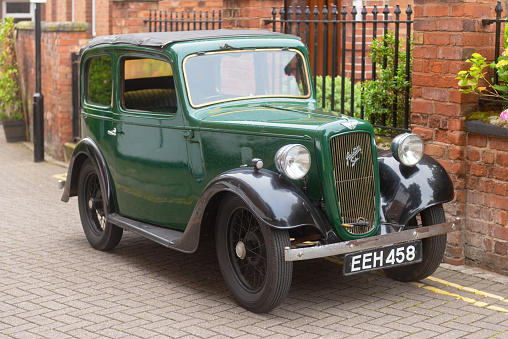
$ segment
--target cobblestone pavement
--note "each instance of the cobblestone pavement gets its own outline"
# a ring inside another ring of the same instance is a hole
[[[324,259],[295,263],[294,279],[289,296],[283,304],[269,314],[252,314],[237,306],[223,283],[211,241],[205,242],[196,254],[188,255],[164,248],[127,231],[119,246],[112,252],[95,251],[89,246],[81,229],[76,197],[67,204],[60,202],[61,192],[52,176],[67,171],[63,167],[46,162],[34,164],[32,152],[22,144],[7,144],[0,130],[0,337],[29,338],[105,338],[222,337],[245,338],[265,337],[284,338],[342,337],[369,338],[428,337],[449,338],[508,338],[508,278],[476,269],[442,266],[432,277],[417,285],[399,282],[371,273],[347,277],[341,276],[341,267],[334,260]]]

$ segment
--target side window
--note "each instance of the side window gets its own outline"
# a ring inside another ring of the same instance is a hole
[[[86,99],[88,103],[109,107],[111,105],[112,97],[112,73],[111,58],[108,56],[101,56],[91,59],[88,64],[87,81],[86,87],[87,91],[86,95]]]
[[[158,113],[175,113],[177,109],[177,103],[172,70],[171,65],[167,62],[155,59],[143,58],[125,58],[122,63],[122,80],[123,84],[122,89],[122,105],[124,109],[143,111]]]

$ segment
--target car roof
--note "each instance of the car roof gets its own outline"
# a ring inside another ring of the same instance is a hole
[[[162,32],[140,33],[102,36],[97,37],[90,41],[86,46],[82,48],[81,53],[90,48],[100,45],[125,44],[129,44],[138,46],[155,47],[163,48],[173,43],[186,41],[190,41],[210,39],[217,39],[243,37],[286,37],[295,38],[295,36],[291,35],[263,30],[238,30],[220,29],[218,30],[205,30],[189,31],[167,32]]]

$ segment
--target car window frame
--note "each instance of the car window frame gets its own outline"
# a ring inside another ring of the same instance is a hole
[[[122,49],[120,53],[117,52],[117,58],[116,65],[118,69],[117,76],[118,85],[117,100],[118,107],[117,109],[119,113],[149,116],[160,116],[169,117],[176,116],[180,108],[180,101],[178,97],[177,82],[175,79],[175,68],[172,62],[163,54],[157,53],[152,51],[148,52],[135,50],[128,50]],[[175,92],[174,100],[176,100],[175,111],[173,112],[159,112],[129,108],[125,107],[125,101],[124,97],[125,91],[125,78],[124,74],[125,70],[124,63],[127,58],[146,59],[152,59],[168,63],[170,65],[173,75],[173,85]]]
[[[115,86],[114,67],[115,63],[114,59],[114,55],[105,51],[100,51],[96,54],[88,55],[85,60],[84,65],[85,70],[84,72],[85,76],[83,80],[83,104],[89,107],[105,110],[112,110],[114,104]],[[88,90],[90,81],[90,65],[93,60],[101,57],[109,57],[111,64],[111,96],[110,100],[109,105],[101,105],[101,104],[89,101],[89,94]]]

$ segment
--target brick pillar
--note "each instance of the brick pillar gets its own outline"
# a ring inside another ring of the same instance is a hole
[[[284,5],[284,0],[224,0],[223,19],[223,28],[240,29],[260,29],[271,30],[272,26],[264,24],[264,20],[272,18],[271,12],[273,7],[277,7],[279,12],[280,7]]]
[[[426,153],[437,159],[446,169],[452,178],[455,186],[455,200],[445,206],[448,217],[466,216],[467,181],[465,116],[476,109],[477,99],[475,95],[463,95],[458,89],[457,73],[469,67],[465,60],[475,52],[479,52],[489,60],[493,60],[495,37],[491,26],[482,26],[481,19],[495,17],[494,9],[498,1],[493,0],[480,0],[473,2],[445,2],[434,0],[415,0],[414,45],[413,78],[412,121],[413,131],[421,136],[426,141]],[[464,245],[466,241],[467,229],[449,235],[445,262],[462,265],[465,261]]]
[[[111,1],[110,5],[111,11],[111,34],[122,34],[135,33],[148,32],[149,26],[143,21],[149,18],[149,11],[159,9],[158,0],[146,0],[141,2],[127,1]]]
[[[63,160],[63,147],[64,143],[72,141],[72,70],[71,53],[79,52],[80,47],[85,45],[89,39],[89,27],[88,23],[55,22],[51,23],[43,23],[41,38],[42,71],[41,78],[41,91],[44,97],[44,114],[45,150],[58,160]],[[16,45],[22,95],[26,112],[29,118],[30,133],[33,129],[33,119],[32,104],[35,91],[35,73],[34,22],[21,22],[16,26],[18,31]]]

